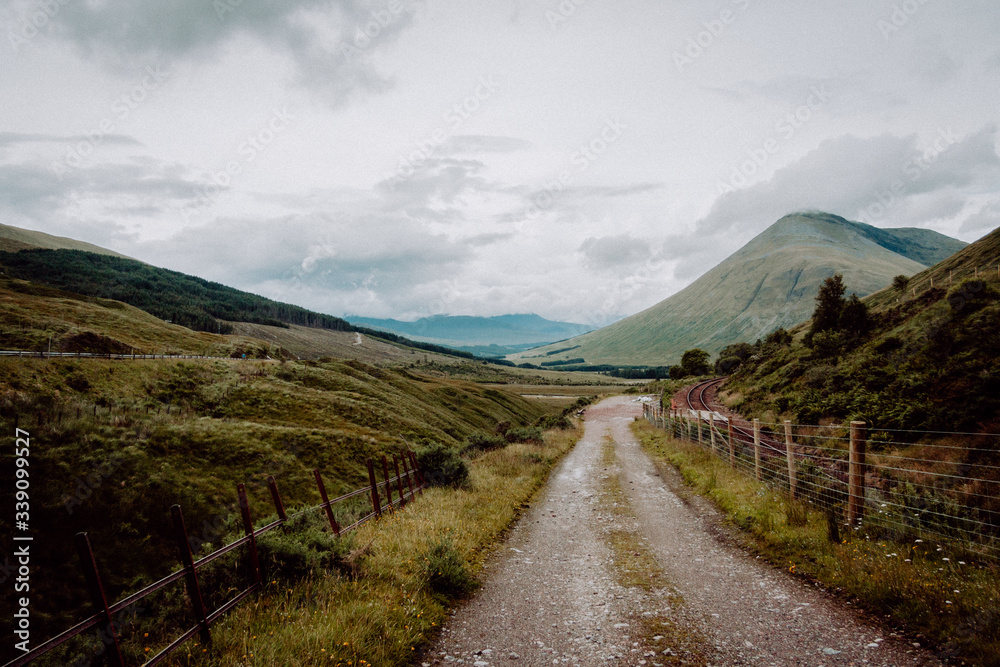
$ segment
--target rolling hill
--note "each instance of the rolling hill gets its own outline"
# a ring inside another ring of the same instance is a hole
[[[849,341],[834,350],[806,347],[801,337],[809,322],[793,327],[794,338],[790,345],[763,345],[733,376],[727,385],[732,405],[745,414],[771,421],[788,418],[800,423],[816,423],[822,420],[864,419],[872,429],[896,429],[911,433],[919,431],[995,431],[1000,420],[1000,283],[1000,228],[941,262],[910,277],[908,284],[888,287],[864,299],[875,328],[860,340]]]
[[[2,224],[0,224],[0,251],[13,252],[32,249],[71,250],[79,250],[109,256],[125,258],[126,256],[99,246],[65,237],[56,236],[45,233]]]
[[[683,290],[648,309],[609,326],[563,342],[509,357],[519,362],[542,358],[553,360],[584,358],[587,364],[661,365],[678,363],[684,350],[698,347],[714,354],[735,341],[751,342],[780,327],[790,327],[810,317],[814,306],[813,300],[823,279],[841,272],[849,291],[864,297],[887,286],[895,275],[912,275],[944,259],[967,244],[926,229],[881,229],[829,214],[809,212],[787,215]]]
[[[551,321],[534,314],[512,314],[492,317],[456,316],[437,315],[409,322],[392,319],[378,319],[347,315],[347,320],[353,324],[391,332],[413,339],[443,345],[476,353],[490,353],[490,346],[496,346],[497,350],[492,350],[496,356],[514,351],[508,348],[524,349],[562,340],[592,331],[594,327],[581,324]]]

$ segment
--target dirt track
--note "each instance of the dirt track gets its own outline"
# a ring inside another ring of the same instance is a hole
[[[670,488],[678,483],[671,473],[660,476],[631,433],[629,424],[642,413],[640,403],[617,396],[587,410],[585,436],[563,461],[485,572],[485,584],[474,599],[457,611],[422,660],[424,664],[509,665],[884,665],[899,666],[940,664],[929,653],[860,620],[852,610],[786,572],[766,566],[719,537],[719,516],[703,503],[685,504]],[[634,553],[623,553],[613,536],[632,535],[636,541],[634,556],[648,555],[659,574],[654,585],[637,586],[621,574]]]

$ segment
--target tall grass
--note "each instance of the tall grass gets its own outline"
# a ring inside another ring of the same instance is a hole
[[[170,664],[180,665],[315,665],[388,666],[409,664],[418,650],[433,636],[456,600],[472,587],[441,585],[442,577],[453,583],[465,574],[475,576],[491,550],[542,483],[555,462],[577,441],[580,431],[547,431],[542,444],[516,444],[483,453],[470,463],[471,485],[460,489],[431,488],[406,508],[360,528],[354,543],[368,546],[366,555],[361,557],[356,578],[333,572],[290,585],[274,580],[254,602],[233,611],[229,617],[213,628],[213,643],[209,648],[190,641]]]
[[[632,426],[645,449],[655,458],[675,466],[693,492],[709,496],[740,531],[748,546],[775,565],[822,585],[886,621],[937,646],[939,657],[959,657],[970,665],[1000,665],[1000,575],[995,565],[975,562],[968,554],[952,551],[944,545],[918,540],[894,542],[871,535],[863,528],[839,532],[839,539],[832,539],[826,514],[815,510],[741,474],[700,446],[673,438],[642,420]]]

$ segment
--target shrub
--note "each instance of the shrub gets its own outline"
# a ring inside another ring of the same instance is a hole
[[[537,419],[534,425],[542,430],[555,429],[566,430],[572,428],[572,424],[566,415],[545,415]]]
[[[425,557],[425,573],[428,588],[433,592],[453,598],[463,597],[474,591],[478,583],[469,571],[464,561],[448,539],[443,539],[431,547]]]
[[[454,449],[437,442],[433,442],[427,447],[416,452],[419,467],[427,485],[457,488],[466,487],[469,482],[469,471],[466,463]]]
[[[906,276],[901,274],[894,277],[892,283],[893,288],[899,291],[904,291],[907,287],[909,283],[909,278]]]
[[[537,444],[541,444],[543,439],[543,433],[541,428],[536,426],[532,427],[516,427],[508,430],[505,435],[507,442],[512,443],[528,442]]]
[[[348,537],[337,538],[330,532],[324,516],[317,512],[309,512],[292,518],[276,529],[261,536],[257,541],[257,547],[262,577],[267,581],[276,579],[296,580],[325,571],[353,571],[354,565],[349,557],[352,540]]]
[[[508,442],[504,435],[498,434],[475,433],[467,437],[461,452],[475,456],[481,453],[504,447]]]

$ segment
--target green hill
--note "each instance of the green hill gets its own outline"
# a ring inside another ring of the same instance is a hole
[[[755,340],[780,327],[789,327],[811,316],[815,294],[823,280],[836,273],[842,274],[851,290],[863,297],[887,286],[895,275],[912,275],[963,247],[964,243],[929,230],[911,229],[880,229],[824,213],[798,213],[784,217],[683,290],[648,309],[602,329],[566,341],[509,357],[520,362],[543,358],[549,361],[583,357],[587,364],[665,365],[678,363],[683,352],[695,347],[714,353],[735,342]],[[560,348],[572,348],[562,353],[554,352]]]
[[[258,521],[269,513],[268,473],[276,476],[287,507],[319,502],[310,470],[320,467],[332,497],[365,483],[364,458],[397,451],[405,442],[415,449],[435,441],[457,449],[470,434],[492,433],[499,422],[525,426],[560,409],[467,381],[421,375],[403,366],[414,353],[382,341],[349,342],[358,333],[311,329],[344,339],[345,350],[376,355],[375,344],[400,354],[377,359],[397,362],[400,368],[379,368],[356,360],[280,361],[241,359],[133,360],[0,357],[0,426],[13,435],[15,422],[31,436],[32,569],[40,574],[32,580],[32,636],[41,639],[74,623],[89,607],[73,548],[72,534],[88,531],[112,600],[176,568],[169,506],[182,503],[190,533],[217,546],[223,530],[234,530],[235,484],[246,482]],[[51,337],[53,351],[84,345],[112,352],[145,351],[262,357],[279,353],[278,347],[247,335],[228,336],[196,331],[163,321],[133,306],[11,279],[0,279],[0,340],[46,348]],[[3,502],[13,503],[15,472],[12,457],[5,457],[0,472]],[[11,535],[13,515],[0,518],[0,533]],[[344,523],[363,507],[364,497],[341,518]],[[0,663],[13,657],[9,645]],[[0,564],[10,553],[0,548]],[[142,622],[155,624],[155,612]]]
[[[32,249],[59,249],[80,250],[93,253],[117,257],[126,257],[126,256],[92,244],[64,237],[55,236],[41,232],[0,224],[0,251],[11,252]]]
[[[790,346],[764,346],[736,373],[729,385],[729,392],[742,412],[774,421],[785,417],[804,424],[827,420],[862,419],[874,429],[961,431],[997,430],[1000,426],[1000,284],[1000,228],[943,261],[911,277],[907,284],[886,288],[864,299],[876,324],[871,335],[834,349],[807,348],[798,334]],[[793,329],[794,334],[805,332],[808,322]]]

